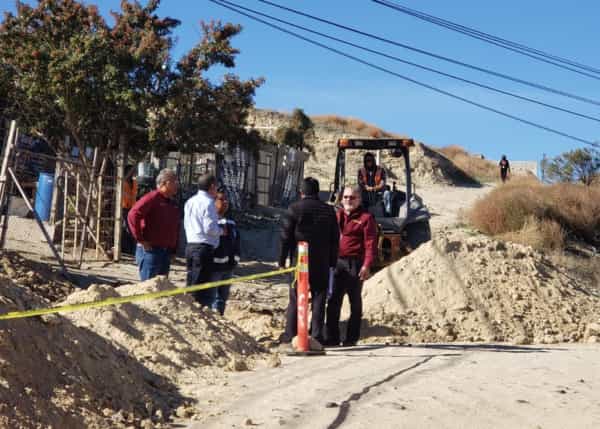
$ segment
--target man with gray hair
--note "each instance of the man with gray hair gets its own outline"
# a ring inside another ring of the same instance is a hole
[[[180,226],[180,210],[173,199],[178,192],[178,178],[174,171],[169,169],[162,169],[156,179],[157,189],[143,196],[130,210],[127,218],[130,231],[137,242],[136,255],[136,261],[139,270],[140,278],[143,281],[159,275],[169,275],[171,255],[176,252]]]
[[[336,214],[340,236],[339,249],[334,284],[327,303],[326,345],[336,346],[341,343],[339,321],[344,295],[348,295],[350,306],[350,313],[343,345],[348,346],[355,345],[360,337],[360,333],[362,313],[362,284],[369,277],[371,267],[377,258],[377,229],[374,217],[362,207],[361,200],[362,188],[345,186],[342,193],[342,207]]]

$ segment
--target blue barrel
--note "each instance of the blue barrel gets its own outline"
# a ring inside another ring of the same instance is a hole
[[[41,172],[39,177],[35,199],[35,205],[34,207],[35,211],[42,221],[48,221],[50,216],[54,179],[53,174]]]

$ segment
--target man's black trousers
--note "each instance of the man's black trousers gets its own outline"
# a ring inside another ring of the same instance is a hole
[[[310,335],[319,342],[324,342],[324,330],[325,308],[327,296],[327,291],[325,287],[313,288],[312,286],[310,290],[311,296],[311,316]],[[289,302],[286,315],[285,341],[290,341],[293,337],[297,335],[297,286],[289,289]]]
[[[189,286],[196,285],[209,282],[213,266],[213,262],[214,248],[207,244],[187,243],[185,253],[187,270],[186,285]],[[207,305],[209,298],[204,290],[191,293],[195,300],[201,304]]]
[[[358,275],[362,266],[362,260],[358,258],[339,258],[336,269],[334,285],[332,293],[327,303],[326,341],[330,344],[340,344],[340,331],[339,327],[340,313],[344,297],[347,293],[350,304],[350,317],[348,322],[346,336],[344,341],[347,343],[356,343],[360,336],[360,332],[362,313],[362,282],[359,278]]]

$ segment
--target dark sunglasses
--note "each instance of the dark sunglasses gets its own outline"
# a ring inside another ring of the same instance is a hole
[[[353,195],[345,195],[344,194],[343,199],[355,200],[357,197]]]

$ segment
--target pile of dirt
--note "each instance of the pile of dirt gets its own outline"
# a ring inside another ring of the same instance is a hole
[[[406,257],[376,274],[364,285],[364,314],[373,335],[392,335],[405,342],[492,341],[522,344],[591,341],[598,341],[598,319],[600,312],[600,295],[598,287],[587,279],[553,263],[542,254],[526,246],[493,240],[486,236],[462,230],[440,231],[433,239]]]
[[[13,252],[4,251],[0,253],[0,276],[9,279],[16,284],[32,291],[34,294],[47,300],[53,302],[63,299],[68,295],[76,290],[76,288],[48,265],[43,263],[37,262],[24,258]]]
[[[285,326],[285,313],[288,305],[289,283],[289,276],[280,276],[267,282],[257,282],[245,285],[238,285],[234,288],[228,301],[225,317],[246,332],[262,345],[266,347],[276,346],[276,341],[283,331]]]
[[[250,336],[212,310],[198,306],[190,294],[81,311],[65,314],[75,325],[90,331],[103,338],[117,348],[131,354],[148,370],[165,378],[180,387],[184,393],[201,379],[214,381],[222,376],[224,371],[237,371],[250,369],[258,359],[264,357],[263,348]],[[103,285],[94,285],[87,289],[75,292],[66,299],[65,305],[116,297],[155,292],[175,288],[166,278],[159,277],[142,283],[115,288]]]
[[[164,427],[171,410],[181,406],[186,401],[177,391],[176,386],[164,378],[153,373],[134,359],[124,350],[117,348],[110,342],[89,330],[80,328],[61,316],[50,315],[34,318],[9,320],[0,322],[0,427],[29,427],[84,428]],[[17,285],[4,277],[0,281],[0,313],[46,306],[44,301],[23,287]]]

